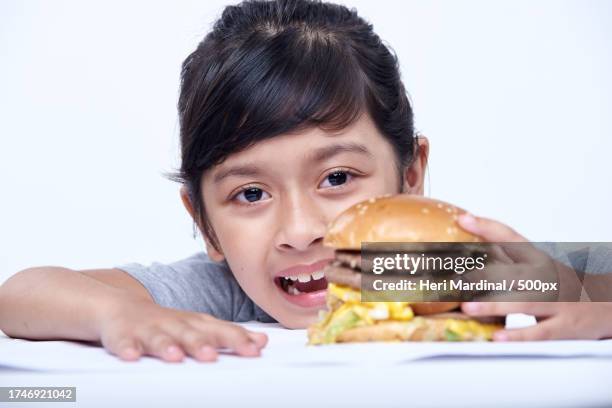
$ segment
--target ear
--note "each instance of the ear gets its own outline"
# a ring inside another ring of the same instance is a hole
[[[422,195],[424,194],[424,182],[429,154],[429,142],[427,138],[423,136],[419,136],[416,138],[415,151],[416,154],[411,165],[404,170],[404,182],[402,188],[402,192],[411,194]]]
[[[198,226],[204,238],[207,253],[211,260],[216,262],[220,262],[224,260],[224,255],[218,250],[212,244],[208,236],[204,232],[202,228],[197,221],[196,213],[190,198],[186,187],[182,186],[180,189],[180,195],[184,206],[191,217]]]

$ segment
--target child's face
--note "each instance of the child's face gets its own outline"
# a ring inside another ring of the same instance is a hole
[[[324,308],[326,280],[320,278],[320,271],[333,257],[333,249],[322,246],[322,242],[328,223],[349,206],[373,196],[399,192],[400,180],[392,147],[377,130],[368,116],[364,115],[351,126],[340,133],[331,134],[318,129],[310,129],[298,134],[283,135],[260,142],[246,150],[232,155],[226,161],[204,173],[202,188],[207,215],[219,241],[221,253],[207,244],[209,255],[214,259],[225,257],[238,282],[253,301],[287,328],[303,328],[316,320],[318,310]],[[417,175],[405,173],[413,181],[404,188],[412,193],[422,193],[422,163]],[[293,288],[284,288],[282,277],[299,277],[310,281],[292,284]]]

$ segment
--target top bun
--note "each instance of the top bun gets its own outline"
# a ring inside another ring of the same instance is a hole
[[[374,198],[355,204],[340,214],[328,227],[327,233],[324,238],[324,245],[338,249],[353,250],[361,250],[361,242],[480,242],[479,237],[460,228],[456,221],[459,215],[467,211],[445,202],[416,195],[400,194],[392,196],[388,195]]]

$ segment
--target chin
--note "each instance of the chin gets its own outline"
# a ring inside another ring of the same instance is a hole
[[[316,322],[318,318],[318,312],[314,312],[307,314],[291,314],[285,313],[281,316],[275,316],[275,318],[280,324],[286,328],[291,329],[305,329],[309,326]]]

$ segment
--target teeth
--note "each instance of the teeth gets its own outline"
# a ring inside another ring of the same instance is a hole
[[[296,287],[293,286],[290,286],[288,289],[288,293],[292,295],[298,295],[303,292],[299,291]]]
[[[304,283],[309,282],[311,279],[311,275],[305,274],[299,274],[297,278],[299,282]]]
[[[321,279],[325,276],[324,272],[321,270],[319,271],[313,272],[313,273],[309,275],[307,274],[303,274],[295,276],[290,276],[282,277],[287,280],[294,281],[292,282],[298,281],[302,283],[306,283],[312,280],[317,280]]]
[[[316,271],[311,275],[314,280],[318,280],[323,278],[324,276],[324,272],[322,271]]]

